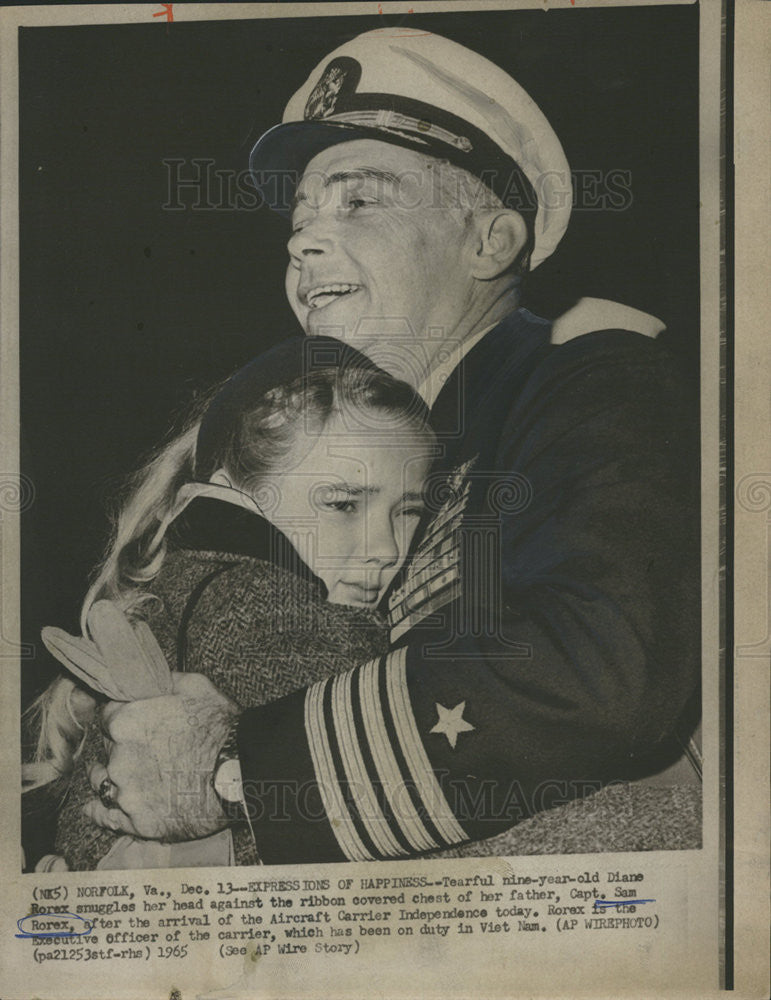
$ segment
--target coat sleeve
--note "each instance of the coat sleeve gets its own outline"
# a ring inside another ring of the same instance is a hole
[[[699,461],[681,392],[656,351],[604,350],[600,339],[591,353],[585,344],[568,345],[507,414],[491,469],[481,470],[493,484],[514,476],[528,486],[529,503],[488,505],[485,517],[465,518],[460,531],[462,594],[441,610],[438,630],[414,629],[388,654],[266,706],[245,711],[239,726],[239,751],[259,852],[268,863],[398,858],[496,834],[533,813],[629,775],[670,735],[698,680],[698,519],[693,473]],[[487,563],[472,559],[480,527],[494,540]]]

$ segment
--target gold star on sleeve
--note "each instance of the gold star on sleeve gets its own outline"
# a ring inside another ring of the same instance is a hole
[[[455,749],[458,733],[474,730],[475,727],[462,718],[465,707],[465,700],[451,709],[446,708],[438,703],[436,703],[439,719],[436,725],[431,729],[429,733],[442,733],[446,735],[451,747]]]

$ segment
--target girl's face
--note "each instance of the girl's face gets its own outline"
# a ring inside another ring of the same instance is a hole
[[[342,414],[331,417],[321,433],[301,428],[283,470],[261,479],[257,498],[264,515],[289,538],[310,569],[326,583],[329,602],[374,608],[403,563],[424,506],[422,490],[431,461],[432,439],[425,433],[407,428],[394,418],[375,413],[368,421],[373,429],[351,430]]]

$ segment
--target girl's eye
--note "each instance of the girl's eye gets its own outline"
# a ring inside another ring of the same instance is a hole
[[[359,505],[359,498],[355,493],[343,487],[329,484],[321,484],[313,490],[312,504],[316,509],[324,511],[333,511],[348,514],[356,512]]]
[[[424,508],[420,507],[410,507],[402,509],[398,512],[398,516],[407,517],[415,517],[420,518],[424,512]]]

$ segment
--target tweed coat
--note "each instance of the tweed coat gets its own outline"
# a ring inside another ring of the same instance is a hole
[[[151,626],[172,669],[202,673],[242,708],[271,701],[305,685],[352,667],[382,653],[387,646],[385,628],[376,612],[327,603],[323,584],[302,564],[285,538],[261,517],[214,498],[197,498],[170,531],[170,550],[157,577],[153,580],[141,612]],[[76,765],[59,818],[56,846],[71,870],[93,869],[115,843],[118,835],[93,824],[82,815],[82,804],[94,795],[87,781],[87,768],[97,760],[106,761],[99,726],[92,725]],[[233,831],[237,863],[252,864],[258,859],[246,827]]]

